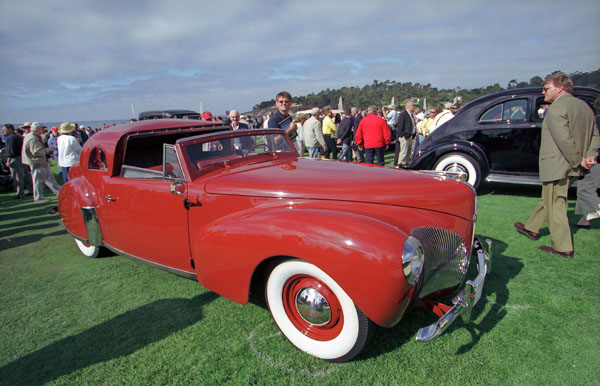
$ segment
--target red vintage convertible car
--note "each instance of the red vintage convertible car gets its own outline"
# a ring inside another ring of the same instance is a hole
[[[71,168],[69,181],[61,189],[58,201],[61,218],[83,254],[95,258],[103,247],[195,280],[212,291],[242,304],[248,303],[250,288],[257,284],[264,290],[269,309],[280,330],[297,348],[322,359],[340,362],[350,360],[366,346],[376,326],[394,327],[410,307],[419,304],[429,307],[441,317],[436,323],[418,331],[417,340],[428,340],[440,334],[460,315],[468,321],[471,310],[481,297],[484,280],[490,265],[490,246],[475,239],[476,197],[471,186],[439,172],[422,173],[369,165],[300,158],[284,131],[276,129],[232,131],[213,122],[162,119],[115,126],[95,134],[84,144],[79,164]],[[471,254],[477,256],[478,272],[473,280],[465,281]],[[435,299],[459,290],[451,307],[441,304]]]

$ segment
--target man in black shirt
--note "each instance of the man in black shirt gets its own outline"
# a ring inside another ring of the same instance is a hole
[[[289,138],[294,138],[296,134],[296,123],[294,123],[292,118],[289,113],[292,100],[291,94],[287,91],[283,91],[278,93],[276,97],[276,104],[278,109],[269,119],[268,124],[268,128],[280,128],[285,130]]]
[[[30,174],[25,172],[26,166],[22,164],[21,155],[23,141],[22,137],[15,134],[15,130],[13,124],[6,124],[2,126],[2,134],[6,136],[6,162],[11,172],[13,178],[13,182],[16,192],[16,198],[18,199],[23,198],[24,194],[25,182],[26,175]],[[31,190],[31,185],[29,182],[28,186]]]

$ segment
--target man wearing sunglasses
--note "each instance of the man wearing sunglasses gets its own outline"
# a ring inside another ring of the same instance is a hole
[[[533,240],[540,239],[539,229],[547,222],[550,233],[551,246],[540,246],[542,251],[572,259],[574,252],[571,232],[567,215],[567,198],[569,185],[583,173],[585,169],[590,169],[596,162],[596,155],[600,145],[600,138],[597,132],[594,113],[587,103],[571,95],[573,88],[573,83],[567,75],[560,73],[546,78],[542,92],[546,102],[551,103],[544,116],[542,127],[539,160],[539,172],[542,185],[542,196],[526,224],[518,222],[514,224],[518,232]]]
[[[292,102],[292,98],[290,93],[286,91],[282,91],[276,95],[276,105],[278,110],[269,118],[268,123],[268,128],[280,128],[285,130],[287,135],[292,139],[296,136],[296,123],[294,123],[292,118],[290,115],[290,107]]]

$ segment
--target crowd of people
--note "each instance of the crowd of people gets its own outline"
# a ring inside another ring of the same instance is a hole
[[[91,129],[87,131],[76,124],[66,122],[57,127],[48,128],[38,122],[26,122],[16,129],[12,124],[3,124],[2,129],[2,137],[0,137],[0,145],[3,149],[3,157],[12,177],[16,199],[22,199],[25,195],[25,188],[29,191],[35,203],[47,203],[44,193],[46,187],[57,196],[61,186],[57,181],[50,169],[51,163],[55,162],[59,168],[59,173],[63,183],[67,182],[69,169],[78,162],[82,146],[93,133]],[[58,213],[55,207],[47,211],[52,214]]]
[[[403,111],[398,112],[395,105],[378,107],[373,105],[365,109],[354,107],[342,111],[326,106],[322,108],[316,107],[305,112],[299,112],[292,116],[291,107],[293,98],[289,92],[283,91],[276,95],[275,101],[277,109],[273,114],[254,118],[242,115],[239,119],[249,128],[283,128],[302,156],[307,152],[309,157],[375,163],[383,165],[385,152],[393,142],[397,151],[393,166],[407,168],[414,145],[421,141],[438,127],[453,117],[460,107],[450,102],[424,111],[417,107],[412,99],[405,100]],[[202,118],[206,120],[213,120],[231,123],[231,112],[226,119],[215,118],[208,112],[204,112]]]

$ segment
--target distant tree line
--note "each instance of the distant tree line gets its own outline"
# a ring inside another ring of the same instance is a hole
[[[378,106],[389,105],[393,96],[397,106],[401,105],[405,98],[418,98],[417,104],[422,106],[424,98],[428,99],[426,105],[431,106],[459,99],[462,105],[481,96],[507,89],[530,87],[542,87],[544,78],[535,75],[528,82],[513,80],[509,81],[505,89],[498,83],[485,87],[470,89],[462,89],[458,87],[454,89],[439,89],[429,84],[424,84],[407,82],[405,83],[388,80],[382,81],[374,80],[372,84],[361,87],[357,86],[340,88],[336,90],[326,89],[316,94],[312,93],[305,96],[294,96],[294,102],[303,105],[299,109],[328,106],[336,107],[341,96],[343,100],[344,107],[358,106],[363,107],[373,104]],[[575,85],[599,88],[600,82],[600,69],[590,72],[577,72],[569,74]],[[274,99],[260,103],[254,106],[254,110],[262,110],[272,108],[275,103]],[[555,70],[552,74],[559,72]]]

